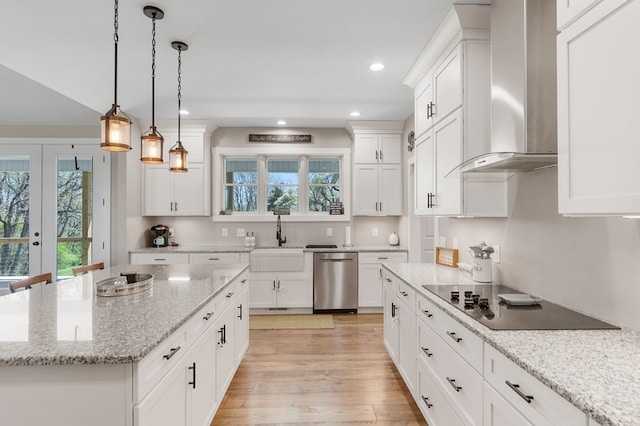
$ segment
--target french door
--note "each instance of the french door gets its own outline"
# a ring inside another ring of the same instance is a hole
[[[5,283],[19,278],[50,271],[59,279],[70,276],[72,267],[101,261],[109,264],[109,181],[110,157],[95,145],[72,145],[68,143],[26,144],[1,144],[0,145],[0,290]]]

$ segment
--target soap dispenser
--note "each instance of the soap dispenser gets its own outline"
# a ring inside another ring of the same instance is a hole
[[[248,232],[246,232],[246,235],[244,239],[244,246],[246,247],[250,247],[250,237]]]

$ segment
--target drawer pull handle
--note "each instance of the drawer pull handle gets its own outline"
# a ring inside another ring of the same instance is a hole
[[[214,261],[218,261],[221,259],[216,257],[214,258],[209,258],[208,260]]]
[[[378,257],[379,260],[386,260],[389,258],[387,257]]]
[[[452,387],[458,392],[463,389],[462,388],[462,387],[457,385],[455,382],[455,379],[452,379],[448,377],[446,377],[447,380]]]
[[[463,339],[457,336],[456,336],[455,332],[446,332],[446,334],[458,343],[462,340]]]
[[[193,362],[192,366],[188,367],[189,370],[193,370],[193,376],[192,381],[188,382],[189,385],[192,385],[192,389],[196,389],[196,364],[197,363]]]
[[[240,281],[242,282],[240,283],[244,284],[248,281],[247,280],[246,278]]]
[[[166,261],[166,259],[164,258],[154,258],[154,261]]]
[[[387,277],[386,279],[385,277],[386,282],[390,283],[393,281],[391,279]]]
[[[519,384],[514,384],[510,382],[508,380],[504,382],[515,392],[523,399],[529,404],[533,401],[534,397],[529,395],[524,394],[519,388]]]
[[[400,290],[400,294],[405,297],[408,297],[409,294],[407,292],[401,291]]]
[[[432,314],[427,310],[422,310],[423,313],[429,318],[430,318],[434,315]]]
[[[169,353],[164,355],[163,358],[167,360],[171,359],[181,348],[182,347],[178,346],[176,347],[171,349]]]
[[[228,293],[227,292],[226,298],[228,299],[232,297],[234,293],[232,292]]]
[[[208,321],[214,314],[214,312],[208,312],[203,318],[203,320]]]
[[[421,350],[425,353],[427,357],[430,357],[434,355],[427,350],[429,349],[425,347],[421,347]]]
[[[427,407],[427,408],[431,408],[433,405],[434,404],[429,403],[429,398],[424,396],[421,396],[422,400],[423,400]]]

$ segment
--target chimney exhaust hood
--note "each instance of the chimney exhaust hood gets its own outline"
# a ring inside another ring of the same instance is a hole
[[[557,154],[556,43],[556,0],[493,0],[491,8],[491,74],[492,78],[491,105],[491,152],[468,160],[452,170],[462,173],[481,172],[515,172],[530,171],[557,165]]]

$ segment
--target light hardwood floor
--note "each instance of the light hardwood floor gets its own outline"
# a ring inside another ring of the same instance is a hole
[[[399,425],[427,425],[383,346],[382,314],[334,314],[335,329],[309,330],[251,330],[249,349],[211,425],[269,425],[300,424],[337,425],[360,424]]]

